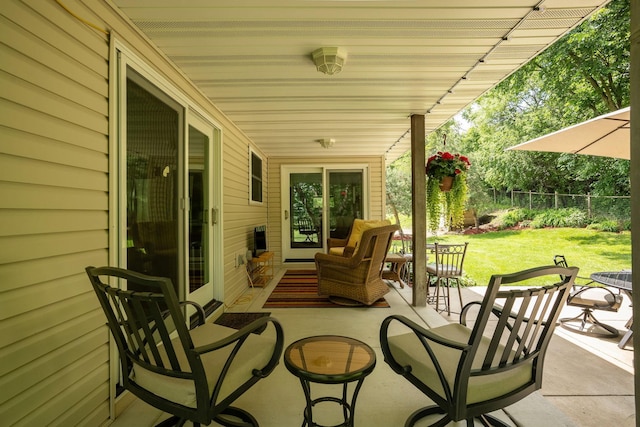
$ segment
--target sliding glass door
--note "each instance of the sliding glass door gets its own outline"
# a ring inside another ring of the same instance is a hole
[[[348,233],[354,218],[363,218],[365,214],[365,187],[366,167],[284,166],[282,172],[282,201],[283,259],[287,262],[311,262],[316,252],[324,252],[326,247],[326,238],[331,237],[344,238]]]
[[[170,278],[180,299],[189,299],[205,306],[215,299],[223,299],[222,290],[213,290],[215,267],[221,264],[221,249],[221,240],[214,231],[218,226],[215,222],[220,196],[214,189],[220,187],[220,182],[214,182],[214,177],[219,176],[219,162],[214,161],[219,148],[220,131],[202,116],[174,98],[130,67],[124,67],[126,75],[123,109],[126,134],[120,162],[125,165],[120,186],[125,195],[120,198],[122,210],[127,212],[121,215],[121,235],[126,237],[126,253],[121,254],[119,264],[129,269],[147,274]]]
[[[187,187],[188,195],[188,228],[186,233],[188,249],[188,276],[187,299],[205,305],[213,299],[213,287],[211,278],[212,256],[212,187],[211,158],[213,138],[213,126],[192,114],[189,118],[188,135],[187,165],[188,177]]]
[[[181,247],[180,243],[182,214],[179,208],[179,200],[184,197],[181,188],[180,170],[181,148],[184,144],[183,127],[184,108],[164,94],[135,72],[128,68],[126,86],[126,268],[142,273],[171,278],[178,296],[184,296],[180,266]]]

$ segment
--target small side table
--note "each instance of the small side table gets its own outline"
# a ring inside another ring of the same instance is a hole
[[[273,277],[274,275],[274,268],[273,264],[274,252],[266,251],[260,255],[249,260],[247,268],[248,268],[250,278],[253,286],[262,287],[266,286]]]
[[[382,276],[383,279],[396,281],[400,283],[400,287],[404,289],[405,283],[402,276],[406,275],[404,271],[406,267],[407,258],[400,254],[387,254],[384,263],[389,264],[389,268],[383,269]]]
[[[287,347],[284,354],[284,363],[288,370],[294,375],[299,378],[306,398],[306,405],[302,427],[324,427],[314,422],[312,410],[315,405],[321,402],[333,402],[338,404],[342,407],[344,423],[330,427],[353,427],[356,400],[365,377],[369,375],[374,369],[376,362],[375,352],[366,344],[353,338],[331,335],[307,337],[297,341]],[[311,383],[332,384],[343,384],[342,398],[328,396],[311,399]],[[348,402],[348,385],[352,382],[356,382],[355,388],[352,395],[351,402]]]

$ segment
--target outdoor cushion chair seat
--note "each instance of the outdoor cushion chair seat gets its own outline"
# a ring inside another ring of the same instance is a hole
[[[414,332],[388,337],[389,347],[395,359],[399,364],[412,367],[412,374],[427,387],[435,391],[442,399],[446,399],[445,393],[440,381],[434,363],[429,363],[429,358],[425,358],[425,349]],[[531,363],[526,363],[495,375],[474,376],[469,379],[466,400],[468,404],[492,399],[503,395],[506,391],[515,389],[532,381],[532,372]],[[453,389],[462,352],[458,349],[440,345],[433,345],[434,358],[438,361],[450,388]],[[427,333],[444,340],[448,340],[466,345],[471,335],[472,329],[457,323],[453,323],[438,327],[429,329]],[[484,355],[489,347],[490,337],[482,337],[477,354]],[[482,365],[482,358],[476,357],[473,362],[472,369],[479,369]],[[504,345],[499,345],[499,355],[504,349]]]
[[[592,308],[601,310],[617,312],[621,305],[622,301],[622,295],[616,295],[608,292],[602,295],[602,299],[585,298],[577,293],[571,298],[571,305],[584,308]]]
[[[252,378],[254,370],[267,365],[273,353],[275,342],[259,335],[253,333],[248,335],[246,340],[233,362],[228,373],[225,377],[217,397],[219,401],[224,399],[246,382]],[[196,392],[193,380],[172,377],[155,373],[138,365],[133,366],[135,381],[141,386],[161,397],[192,408],[196,408]],[[217,350],[202,354],[201,358],[205,373],[208,380],[209,391],[211,395],[216,384],[216,380],[221,376],[225,363],[231,354],[234,346],[228,346]],[[191,336],[195,349],[205,348],[207,344],[232,336],[237,330],[208,322],[190,331]],[[180,337],[173,339],[179,363],[183,366],[188,366],[187,358],[179,341]],[[167,366],[170,362],[165,352],[161,350],[161,355]]]
[[[458,268],[454,265],[447,264],[445,265],[437,265],[434,263],[428,263],[426,266],[426,271],[431,274],[435,275],[438,270],[445,275],[455,275],[458,270]]]

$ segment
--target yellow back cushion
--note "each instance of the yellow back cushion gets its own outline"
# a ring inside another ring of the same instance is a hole
[[[360,240],[364,231],[372,228],[384,226],[392,224],[389,220],[372,220],[354,219],[351,232],[348,241],[347,246],[352,247],[357,247]]]

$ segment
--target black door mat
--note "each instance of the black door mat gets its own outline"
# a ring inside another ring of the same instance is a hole
[[[225,313],[215,320],[214,323],[219,325],[228,327],[236,329],[241,329],[249,324],[254,321],[262,317],[270,316],[271,312],[248,312],[246,313]],[[264,327],[257,330],[253,332],[259,334],[265,330],[267,325],[264,325]]]

